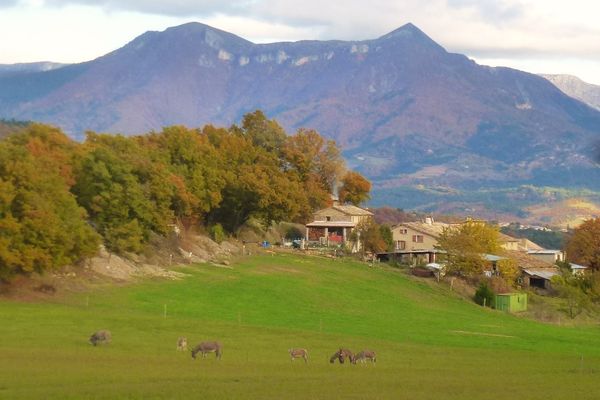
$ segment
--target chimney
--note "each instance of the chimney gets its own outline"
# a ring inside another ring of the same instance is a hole
[[[339,199],[337,195],[335,194],[331,194],[330,198],[332,203],[332,206],[336,206],[340,205],[339,203]]]
[[[434,221],[432,216],[429,216],[425,218],[425,224],[429,225],[433,225],[433,223]]]

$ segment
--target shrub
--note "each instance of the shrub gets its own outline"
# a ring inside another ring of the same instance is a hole
[[[481,283],[476,292],[474,298],[474,300],[477,304],[486,306],[491,307],[494,299],[494,293],[487,283],[483,282],[485,283]]]
[[[218,223],[210,227],[209,232],[211,238],[216,242],[220,244],[221,242],[225,240],[226,236],[223,226]]]
[[[500,276],[493,276],[486,282],[492,292],[495,294],[499,294],[508,293],[512,291],[511,285],[505,279]]]
[[[300,239],[304,237],[304,233],[298,228],[294,226],[290,226],[286,231],[285,236],[286,239],[291,240]]]

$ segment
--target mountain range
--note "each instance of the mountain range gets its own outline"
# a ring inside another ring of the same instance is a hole
[[[0,118],[41,121],[58,125],[74,138],[82,139],[84,130],[129,134],[143,133],[176,123],[196,127],[208,123],[225,126],[238,122],[243,114],[260,108],[290,131],[303,127],[315,128],[325,136],[336,140],[342,147],[349,166],[363,173],[375,183],[373,205],[388,204],[400,207],[469,212],[480,210],[523,214],[528,203],[561,200],[575,192],[592,198],[600,187],[600,170],[596,161],[600,127],[600,112],[569,96],[542,77],[508,68],[482,66],[462,55],[448,52],[411,23],[378,38],[360,41],[310,41],[258,44],[203,24],[191,23],[156,32],[147,32],[121,48],[92,61],[50,69],[0,73]]]
[[[568,95],[585,103],[598,110],[600,110],[600,86],[588,83],[575,76],[563,74],[540,74],[542,76],[550,81],[562,91]]]

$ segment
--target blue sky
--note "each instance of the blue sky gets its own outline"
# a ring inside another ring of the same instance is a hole
[[[307,0],[299,1],[271,0],[171,0],[0,0],[0,63],[11,63],[40,61],[79,62],[93,59],[122,46],[145,31],[158,30],[192,21],[202,22],[233,33],[255,42],[290,41],[309,39],[333,39],[358,40],[378,37],[408,22],[412,22],[449,51],[465,54],[481,64],[508,66],[532,72],[573,74],[589,82],[600,84],[600,3],[593,0],[571,0],[567,2],[556,0],[373,0],[367,1],[349,0],[341,1]]]

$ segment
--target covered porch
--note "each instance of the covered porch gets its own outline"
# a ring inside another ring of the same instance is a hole
[[[356,223],[349,221],[314,221],[306,225],[306,240],[310,243],[315,243],[317,242],[321,245],[329,246],[332,245],[341,245],[346,243],[351,232],[356,227]]]
[[[413,250],[409,251],[403,250],[399,250],[391,252],[387,252],[377,253],[377,258],[381,261],[391,261],[403,263],[411,265],[415,265],[433,263],[439,262],[438,255],[447,253],[445,251],[433,249],[425,250]]]

